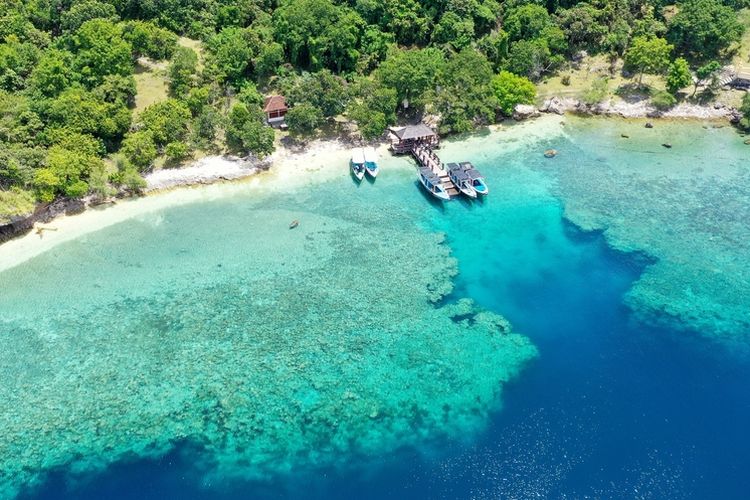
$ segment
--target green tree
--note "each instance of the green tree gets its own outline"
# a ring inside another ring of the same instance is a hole
[[[138,171],[143,172],[149,168],[158,155],[155,143],[152,135],[150,131],[143,130],[129,133],[122,142],[122,146],[120,151]]]
[[[722,68],[721,64],[717,61],[713,60],[699,67],[696,71],[696,79],[694,83],[693,97],[696,93],[699,85],[708,83],[711,87],[711,81],[716,80],[719,72]]]
[[[492,86],[493,71],[489,62],[482,53],[473,48],[466,48],[449,59],[438,77],[438,86],[435,92],[434,106],[441,116],[441,123],[440,128],[445,132],[466,132],[472,129],[475,123],[489,123],[494,120],[497,103]],[[465,69],[471,67],[471,72]]]
[[[678,58],[670,65],[666,79],[666,87],[669,92],[674,95],[681,89],[686,87],[693,82],[688,63],[684,58]]]
[[[607,25],[601,21],[605,15],[602,11],[587,3],[581,2],[568,9],[562,9],[557,12],[558,22],[566,37],[570,46],[575,49],[599,50],[604,38],[608,32]]]
[[[502,71],[492,79],[492,88],[498,103],[500,110],[507,116],[511,116],[516,105],[521,104],[532,104],[536,96],[536,89],[533,83],[528,79],[522,76],[519,76],[507,71]]]
[[[290,108],[285,117],[285,120],[291,132],[303,134],[309,134],[322,124],[324,119],[322,111],[313,105],[308,103],[303,103]]]
[[[296,66],[317,71],[325,67],[339,72],[353,69],[359,57],[359,42],[366,24],[360,15],[345,6],[336,5],[330,0],[285,0],[273,14],[276,40],[283,45],[289,60]]]
[[[136,83],[133,76],[107,75],[101,84],[93,90],[93,94],[100,98],[102,101],[122,107],[133,107],[135,104],[135,98],[137,91]]]
[[[509,9],[504,21],[503,27],[508,33],[511,41],[526,40],[531,40],[540,37],[545,29],[553,24],[551,17],[545,7],[533,3],[530,3]]]
[[[251,152],[258,156],[263,157],[274,151],[274,133],[272,128],[265,125],[260,109],[249,109],[245,104],[239,103],[233,106],[229,113],[226,134],[227,144],[232,150],[245,153]]]
[[[546,41],[541,39],[536,39],[532,40],[519,40],[511,45],[508,63],[508,69],[514,73],[535,80],[539,79],[541,75],[550,70],[557,61],[553,57]]]
[[[478,48],[482,51],[493,66],[494,71],[500,70],[506,62],[509,54],[509,38],[508,33],[502,30],[498,30],[487,35],[479,39],[477,43]]]
[[[133,57],[146,56],[156,60],[163,60],[171,58],[178,45],[178,37],[170,31],[159,27],[152,23],[143,21],[133,20],[122,24],[122,36],[132,47]]]
[[[208,51],[207,64],[221,82],[225,81],[237,84],[252,73],[252,60],[256,54],[257,40],[250,30],[232,27],[222,29],[219,33],[210,38],[206,46]]]
[[[627,51],[625,55],[625,64],[639,73],[639,84],[642,83],[643,73],[656,74],[662,73],[669,66],[669,59],[673,48],[664,38],[656,38],[636,37]]]
[[[73,57],[69,52],[52,49],[44,53],[36,67],[32,72],[30,78],[30,87],[36,92],[44,97],[56,97],[73,83],[73,75],[70,69],[72,65]]]
[[[169,163],[174,164],[178,164],[185,160],[189,158],[190,154],[190,150],[189,146],[185,143],[180,141],[175,141],[177,142],[172,142],[166,145],[165,150],[165,154],[167,159]]]
[[[52,127],[64,128],[77,132],[89,134],[106,140],[115,141],[121,138],[130,125],[131,119],[130,110],[123,106],[105,102],[93,92],[88,92],[81,88],[72,87],[59,95],[56,99],[45,105],[44,110]]]
[[[446,63],[443,52],[433,48],[405,50],[393,47],[388,53],[387,57],[375,72],[376,78],[382,85],[396,89],[399,105],[406,109],[412,106],[418,110],[423,108],[427,101],[427,95],[434,89],[437,76]]]
[[[40,50],[31,43],[21,43],[11,37],[6,43],[0,44],[0,88],[11,91],[20,90],[26,86],[26,80],[32,71],[40,56]]]
[[[357,103],[352,106],[348,112],[349,117],[357,124],[359,132],[364,139],[368,140],[372,140],[381,136],[389,123],[384,113],[368,108],[365,104]]]
[[[122,38],[122,30],[120,26],[104,19],[94,19],[83,24],[71,37],[71,46],[75,55],[73,67],[81,76],[81,81],[91,88],[101,84],[105,76],[113,74],[124,76],[130,76],[133,72],[131,45]]]
[[[56,190],[64,194],[69,197],[80,197],[84,195],[88,192],[88,185],[85,180],[93,168],[104,168],[103,161],[95,156],[89,155],[79,151],[71,151],[59,145],[55,145],[49,149],[47,157],[47,167],[57,180]]]
[[[742,114],[742,117],[739,123],[740,127],[746,130],[750,130],[750,94],[746,93],[743,97],[741,106],[739,110]]]
[[[657,91],[651,98],[651,102],[657,109],[661,111],[666,110],[674,106],[677,101],[673,94],[669,92],[665,91]]]
[[[254,107],[261,106],[264,101],[264,97],[257,89],[256,85],[253,82],[249,81],[243,84],[237,95],[237,99],[241,102],[250,107]]]
[[[168,75],[170,92],[172,96],[181,97],[185,97],[188,93],[195,82],[195,78],[197,74],[198,58],[194,50],[186,47],[178,47],[172,57],[168,70]]]
[[[446,45],[454,49],[459,50],[470,45],[475,37],[475,28],[473,20],[469,18],[463,18],[456,13],[451,11],[446,11],[443,15],[438,23],[435,27],[432,34],[432,41],[437,44]]]
[[[599,77],[594,79],[590,87],[582,93],[581,100],[586,104],[590,106],[594,106],[605,100],[609,93],[608,80],[606,77]]]
[[[33,185],[37,198],[41,201],[47,203],[51,202],[55,199],[55,194],[58,190],[60,186],[60,179],[48,168],[37,169],[34,176]]]
[[[674,45],[679,53],[697,62],[703,62],[720,57],[725,50],[734,42],[739,41],[743,33],[744,29],[732,8],[724,5],[719,0],[687,0],[680,4],[677,14],[669,22],[668,38]]]
[[[68,10],[62,12],[60,19],[61,28],[64,32],[71,33],[76,31],[87,21],[95,19],[104,19],[113,22],[117,22],[119,17],[115,8],[112,4],[101,2],[97,0],[85,0],[81,2],[75,3]]]
[[[10,224],[14,218],[29,215],[34,209],[34,196],[28,191],[16,187],[6,190],[0,189],[0,225]]]
[[[192,117],[189,108],[181,101],[170,98],[147,107],[138,118],[138,122],[142,125],[143,129],[150,132],[154,142],[158,146],[164,146],[169,143],[183,140],[186,136],[189,130],[189,124]]]
[[[332,117],[341,114],[347,105],[349,98],[345,80],[326,69],[313,73],[307,73],[284,82],[284,93],[290,104],[295,105],[308,103],[321,110],[324,117]]]

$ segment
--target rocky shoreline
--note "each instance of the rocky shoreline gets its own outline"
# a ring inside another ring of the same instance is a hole
[[[552,97],[544,100],[541,106],[523,105],[516,106],[513,116],[515,120],[522,120],[535,117],[542,113],[552,113],[561,115],[572,113],[587,116],[599,115],[604,116],[616,116],[626,118],[657,118],[674,119],[727,120],[732,123],[736,123],[742,118],[741,113],[737,109],[719,104],[707,106],[685,103],[681,103],[667,110],[659,110],[647,100],[641,100],[630,102],[610,99],[594,105],[590,105],[574,98]]]

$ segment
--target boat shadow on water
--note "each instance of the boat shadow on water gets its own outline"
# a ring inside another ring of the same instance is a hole
[[[445,206],[443,201],[439,199],[428,193],[419,181],[415,180],[413,183],[416,189],[425,200],[433,207],[438,209],[443,212],[445,211]]]

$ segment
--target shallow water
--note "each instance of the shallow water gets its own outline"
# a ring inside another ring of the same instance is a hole
[[[706,276],[703,261],[675,250],[690,241],[690,252],[711,250],[742,273],[748,272],[741,224],[704,218],[699,206],[709,180],[724,179],[712,192],[736,213],[747,209],[741,143],[733,132],[679,124],[658,126],[647,136],[638,123],[569,121],[546,139],[503,132],[447,145],[440,154],[447,160],[472,160],[486,174],[493,193],[483,202],[434,204],[422,194],[403,160],[384,159],[381,177],[358,187],[344,174],[324,184],[266,196],[235,190],[220,199],[160,210],[63,244],[0,275],[3,342],[11,348],[0,353],[0,371],[15,377],[0,393],[11,405],[0,417],[26,433],[0,442],[0,482],[30,498],[239,498],[269,496],[298,498],[467,497],[743,498],[750,484],[745,472],[750,461],[750,407],[748,335],[742,316],[750,305],[743,279],[721,281],[722,272]],[[677,276],[697,293],[676,294],[653,274]],[[686,297],[710,304],[693,316],[684,315]],[[683,203],[678,209],[654,201],[669,191]],[[702,238],[693,230],[704,223],[720,226]],[[540,155],[551,144],[561,153],[551,161]],[[642,187],[655,178],[664,184],[658,193]],[[562,215],[587,228],[605,232],[581,232]],[[290,219],[300,219],[299,229],[285,229]],[[662,151],[665,136],[676,146]],[[714,307],[728,297],[733,307]],[[632,137],[623,149],[622,130]],[[722,154],[706,153],[719,144]]]

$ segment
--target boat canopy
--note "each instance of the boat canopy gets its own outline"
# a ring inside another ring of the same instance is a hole
[[[456,180],[461,181],[466,181],[470,180],[470,179],[466,171],[464,170],[458,165],[454,163],[447,164],[449,172]]]
[[[483,179],[483,175],[477,170],[475,169],[471,169],[469,170],[465,170],[466,175],[467,174],[468,178],[472,180]]]
[[[460,165],[461,167],[467,174],[471,180],[479,179],[485,177],[469,162],[462,162]]]
[[[364,148],[363,153],[363,154],[365,162],[372,163],[376,163],[378,159],[377,154],[374,148],[370,147]]]
[[[365,162],[364,156],[363,152],[361,148],[357,148],[352,151],[352,157],[351,159],[352,163],[357,164],[364,164]]]
[[[441,185],[441,181],[439,177],[430,169],[422,166],[419,170],[422,176],[428,181],[432,184],[437,186]]]

